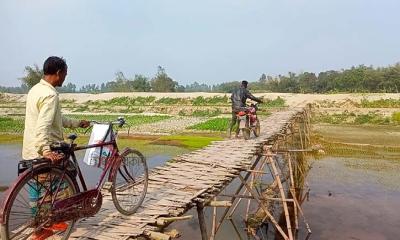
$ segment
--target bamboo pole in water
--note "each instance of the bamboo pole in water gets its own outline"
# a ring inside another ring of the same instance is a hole
[[[250,207],[251,199],[249,198],[247,202],[247,205],[245,215],[245,221],[248,222],[248,218]],[[252,189],[254,182],[254,173],[252,173],[250,182],[250,186]],[[249,191],[248,195],[251,196],[251,194]]]
[[[275,164],[275,159],[271,157],[269,157],[270,162],[269,162],[273,170],[273,172],[277,181],[281,197],[283,201],[283,206],[286,222],[288,232],[289,240],[293,240],[293,234],[291,226],[290,218],[287,203],[285,202],[286,198],[285,193],[283,188],[282,183],[280,179],[280,176]]]
[[[217,209],[215,205],[213,208],[213,211],[212,226],[210,240],[214,240],[216,232],[216,225]],[[216,197],[215,198],[214,196],[213,201],[217,202]]]
[[[312,233],[308,223],[302,210],[300,205],[297,200],[297,199],[294,198],[294,201],[298,208],[300,214],[302,215],[304,223],[306,224],[306,228],[307,228],[309,234],[311,234]]]
[[[197,203],[197,207],[198,217],[200,228],[202,240],[207,240],[207,233],[205,220],[204,215],[204,207],[201,203]]]
[[[289,169],[290,179],[290,186],[292,198],[296,198],[295,185],[293,174],[292,164],[291,159],[290,153],[285,155],[287,155]],[[299,228],[297,212],[297,207],[295,203],[293,205],[294,218],[295,222],[295,227],[297,231]]]
[[[258,197],[257,193],[252,189],[250,188],[245,180],[241,175],[239,175],[239,179],[241,180],[244,185],[252,195],[269,218],[272,223],[273,223],[275,227],[281,235],[285,240],[290,240],[286,234],[272,215],[268,210],[264,204]]]

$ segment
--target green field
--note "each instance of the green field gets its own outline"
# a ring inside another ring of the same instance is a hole
[[[0,117],[0,132],[5,133],[19,133],[19,134],[23,133],[24,127],[24,117]],[[132,115],[125,116],[121,115],[125,118],[127,124],[122,129],[127,130],[129,126],[134,126],[147,123],[155,122],[163,120],[170,118],[170,116],[158,115],[151,116],[137,115],[132,116]],[[102,122],[108,122],[117,120],[118,116],[114,115],[66,115],[68,117],[76,119],[81,119],[92,120]],[[75,132],[82,133],[86,130],[82,129],[76,129],[72,130],[70,129],[66,129],[67,132]]]
[[[205,122],[194,125],[188,128],[194,130],[213,131],[217,131],[221,132],[222,131],[226,131],[230,122],[231,119],[229,118],[215,118],[208,120]]]

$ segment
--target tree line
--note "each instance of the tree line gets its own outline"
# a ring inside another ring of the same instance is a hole
[[[336,93],[341,92],[346,93],[379,92],[398,93],[400,90],[400,62],[392,66],[382,67],[377,67],[361,65],[347,69],[338,70],[331,70],[318,73],[309,72],[295,73],[290,72],[286,75],[269,76],[263,73],[257,81],[250,82],[249,87],[252,91],[265,92],[304,93]],[[158,66],[156,74],[153,78],[138,74],[133,77],[126,77],[123,72],[117,72],[114,79],[106,83],[99,84],[88,84],[83,86],[78,89],[75,84],[69,83],[58,89],[61,92],[68,92],[72,93],[76,92],[93,93],[116,92],[223,92],[228,93],[240,85],[240,81],[234,81],[211,85],[196,82],[183,86],[169,76],[163,67]],[[22,83],[20,87],[4,87],[0,86],[0,92],[21,93],[25,93],[42,78],[43,74],[42,70],[36,65],[25,67],[25,75],[20,79]]]

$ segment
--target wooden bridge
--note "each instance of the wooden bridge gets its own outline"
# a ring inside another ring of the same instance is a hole
[[[309,140],[309,116],[307,108],[296,108],[274,113],[261,121],[261,136],[247,141],[240,139],[217,141],[202,149],[176,157],[162,166],[156,167],[150,171],[148,190],[145,200],[138,212],[131,216],[123,216],[115,209],[110,196],[106,195],[103,201],[103,208],[95,216],[79,222],[71,236],[74,239],[102,239],[106,240],[133,239],[144,237],[152,239],[170,239],[170,236],[161,231],[173,221],[187,219],[191,216],[183,216],[190,208],[197,207],[200,231],[203,239],[214,239],[223,221],[231,221],[239,239],[241,239],[240,231],[232,220],[232,216],[241,200],[246,202],[255,201],[264,217],[262,221],[268,221],[282,238],[290,240],[294,239],[294,230],[299,227],[298,216],[302,214],[299,202],[301,198],[294,178],[296,166],[296,159],[290,157],[292,152],[302,152]],[[256,192],[252,183],[261,178],[265,171],[267,165],[273,181],[270,186],[277,189],[279,196],[270,197]],[[204,207],[213,207],[212,228],[208,230],[204,215]],[[240,179],[240,183],[235,192],[231,194],[222,194],[222,191],[235,179]],[[271,203],[277,203],[281,209],[281,216],[285,216],[286,222],[278,224],[279,216],[271,212]],[[288,139],[293,138],[295,134],[300,138],[300,145],[295,149],[287,144]],[[225,208],[223,213],[217,222],[217,207]],[[285,167],[279,163],[279,153],[283,156]],[[255,231],[250,231],[250,226],[246,234],[255,236]],[[247,206],[246,220],[247,222],[249,206]],[[285,180],[289,187],[284,188]],[[187,239],[189,235],[182,238]]]

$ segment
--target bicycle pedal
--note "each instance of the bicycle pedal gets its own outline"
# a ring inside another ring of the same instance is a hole
[[[104,183],[102,187],[102,190],[106,190],[110,191],[112,187],[112,182],[107,181],[107,182]]]

